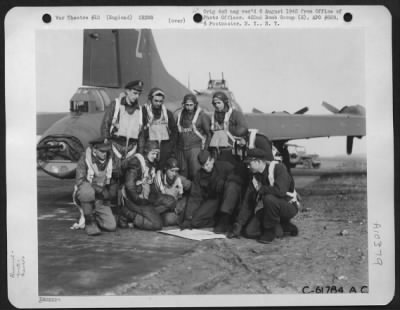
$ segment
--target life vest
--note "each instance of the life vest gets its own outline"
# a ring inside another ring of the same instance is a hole
[[[94,183],[100,186],[104,186],[106,184],[110,184],[110,182],[112,174],[112,158],[110,157],[107,164],[105,169],[103,170],[99,170],[97,166],[92,160],[92,150],[89,146],[86,150],[86,155],[85,159],[87,166],[87,179],[90,184]]]
[[[280,163],[279,162],[274,160],[275,161],[270,162],[268,169],[268,177],[269,183],[271,187],[273,186],[275,182],[274,176],[275,166]],[[289,203],[295,203],[299,204],[297,193],[295,189],[294,188],[292,192],[286,192],[286,195],[290,198]],[[256,191],[258,192],[261,186],[260,182],[258,182],[254,175],[252,179],[252,184]],[[255,208],[255,214],[260,208],[259,206]]]
[[[115,106],[114,113],[110,130],[110,134],[113,134],[113,130],[117,127],[116,125],[118,124],[118,129],[116,133],[117,136],[121,136],[126,137],[127,140],[131,138],[138,139],[138,137],[143,125],[142,113],[142,109],[141,105],[137,110],[135,110],[133,114],[129,114],[126,110],[125,106],[121,107],[121,103],[119,98],[115,98]]]
[[[247,155],[247,150],[250,149],[254,149],[255,147],[256,134],[258,133],[258,129],[248,129],[249,134],[249,138],[247,142],[246,141],[246,145],[242,146],[239,145],[239,139],[235,140],[233,149],[232,150],[232,154],[238,156],[243,160]]]
[[[200,113],[203,110],[199,107],[197,107],[194,117],[193,117],[191,126],[187,128],[183,128],[181,124],[181,117],[183,109],[179,112],[177,120],[178,133],[184,133],[193,132],[201,139],[202,143],[202,148],[204,148],[206,139],[199,131],[196,125],[196,123]]]
[[[258,129],[248,129],[249,133],[248,149],[254,149],[255,147],[256,134],[258,133]]]
[[[112,144],[112,148],[113,152],[118,159],[125,158],[125,159],[129,158],[135,154],[137,150],[137,144],[135,144],[133,148],[124,156],[123,156],[115,146],[113,142]]]
[[[154,115],[152,111],[151,104],[146,104],[145,107],[147,112],[148,118],[149,140],[154,141],[160,141],[169,140],[168,119],[168,115],[167,110],[164,104],[160,107],[162,107],[162,113],[160,119],[155,120]]]
[[[143,198],[148,199],[150,192],[150,188],[151,184],[153,184],[155,177],[155,168],[153,167],[149,168],[146,163],[143,155],[137,152],[134,156],[139,160],[141,166],[142,174],[141,179],[137,181],[136,180],[136,185],[141,185],[142,187],[142,191],[140,195],[142,199]]]
[[[234,110],[230,107],[228,111],[225,113],[224,120],[222,126],[217,122],[215,120],[215,110],[213,113],[211,120],[211,130],[213,131],[213,135],[210,141],[210,142],[209,146],[214,147],[232,147],[232,146],[238,138],[238,137],[233,136],[229,131],[229,121],[233,111]]]
[[[274,174],[275,166],[280,162],[275,160],[271,162],[268,168],[268,177],[270,185],[271,186],[275,185],[274,184],[275,179],[274,178]],[[295,189],[293,189],[293,192],[286,192],[286,195],[291,198],[290,203],[296,202],[296,203],[300,202],[298,200],[297,193]]]
[[[166,174],[162,174],[161,170],[160,170],[156,172],[155,182],[155,186],[158,191],[163,194],[171,195],[172,196],[176,199],[178,200],[183,194],[183,186],[181,178],[178,175],[172,184],[168,184]]]

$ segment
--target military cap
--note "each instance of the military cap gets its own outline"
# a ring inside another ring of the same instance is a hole
[[[177,159],[173,158],[170,158],[166,161],[165,166],[165,170],[169,170],[171,169],[178,170],[180,169],[178,163]]]
[[[135,89],[133,90],[140,91],[140,93],[143,89],[144,84],[143,81],[139,80],[135,80],[130,82],[125,85],[125,89],[129,89],[130,90]]]
[[[245,163],[248,163],[253,160],[262,160],[273,161],[274,159],[272,153],[272,149],[271,152],[268,152],[262,149],[258,148],[252,148],[254,149],[249,149],[247,152],[247,156],[244,160]]]
[[[111,143],[107,141],[105,143],[103,138],[99,138],[94,140],[93,140],[88,143],[93,146],[95,148],[101,151],[106,152],[111,150]]]
[[[157,150],[159,151],[160,149],[159,143],[156,141],[150,141],[150,140],[146,142],[144,148],[144,152],[149,153],[150,151]]]
[[[196,96],[192,94],[186,94],[183,99],[182,104],[184,104],[188,101],[192,101],[196,106],[198,103]]]
[[[156,88],[152,88],[149,93],[148,98],[151,99],[153,98],[151,97],[158,96],[163,96],[165,99],[165,94],[163,90],[159,88],[155,87]]]
[[[217,98],[221,100],[226,104],[230,103],[229,102],[229,99],[227,95],[223,92],[222,91],[218,91],[214,93],[212,99]],[[214,104],[214,101],[211,102]]]
[[[201,166],[203,166],[211,156],[210,152],[206,150],[201,150],[198,155],[198,160]]]

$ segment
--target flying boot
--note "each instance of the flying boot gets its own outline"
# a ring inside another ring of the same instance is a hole
[[[90,236],[94,236],[102,234],[101,233],[101,231],[96,222],[95,218],[93,214],[89,214],[91,215],[85,215],[85,229],[86,233]]]
[[[231,219],[231,215],[227,213],[223,212],[221,212],[221,215],[219,219],[217,224],[214,229],[214,233],[219,234],[225,233],[229,231]]]
[[[101,231],[97,224],[95,217],[93,213],[93,203],[91,202],[81,202],[81,206],[84,212],[85,222],[85,229],[86,233],[90,236],[95,236],[101,234]]]
[[[264,229],[264,230],[262,234],[257,241],[261,243],[268,244],[272,242],[275,238],[276,237],[275,232],[275,228],[273,227],[274,228]]]
[[[281,225],[283,230],[285,233],[289,233],[289,235],[293,236],[297,236],[298,234],[298,230],[297,226],[290,222],[290,220],[286,221],[281,221]]]
[[[136,213],[129,210],[126,206],[122,206],[120,210],[117,223],[118,227],[123,228],[127,228],[129,227],[128,223],[130,222],[134,222],[135,216],[136,218]]]
[[[277,223],[274,228],[276,238],[282,238],[284,235],[284,231],[282,225],[279,223]]]
[[[227,237],[228,238],[240,238],[241,231],[242,229],[242,225],[236,222],[237,223],[234,223],[232,228],[231,231],[228,232]]]

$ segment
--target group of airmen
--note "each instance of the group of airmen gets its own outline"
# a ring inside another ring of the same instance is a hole
[[[285,165],[275,159],[271,141],[264,135],[253,129],[249,129],[243,114],[232,108],[228,97],[223,91],[216,91],[211,98],[215,110],[210,117],[199,106],[196,96],[192,94],[185,95],[182,102],[182,108],[176,116],[164,106],[165,94],[161,88],[152,88],[149,93],[147,103],[141,106],[138,100],[143,90],[143,81],[137,80],[126,84],[124,92],[107,107],[101,127],[101,138],[90,143],[77,164],[74,198],[84,216],[86,233],[91,236],[98,235],[103,231],[114,231],[118,228],[134,227],[145,230],[160,230],[166,226],[178,226],[182,229],[203,228],[213,228],[215,233],[226,234],[229,239],[241,236],[256,239],[262,243],[268,243],[285,235],[297,236],[299,230],[290,220],[298,213],[299,205],[293,179]]]

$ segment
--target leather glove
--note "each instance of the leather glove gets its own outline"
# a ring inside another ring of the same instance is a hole
[[[181,226],[179,226],[181,230],[188,229],[192,229],[192,224],[190,220],[185,220],[179,225]]]
[[[179,215],[184,212],[185,208],[185,205],[180,204],[179,206],[179,204],[175,207],[174,212],[178,215]]]
[[[231,231],[227,233],[227,238],[240,238],[240,234],[242,229],[242,225],[238,223],[234,223]]]

